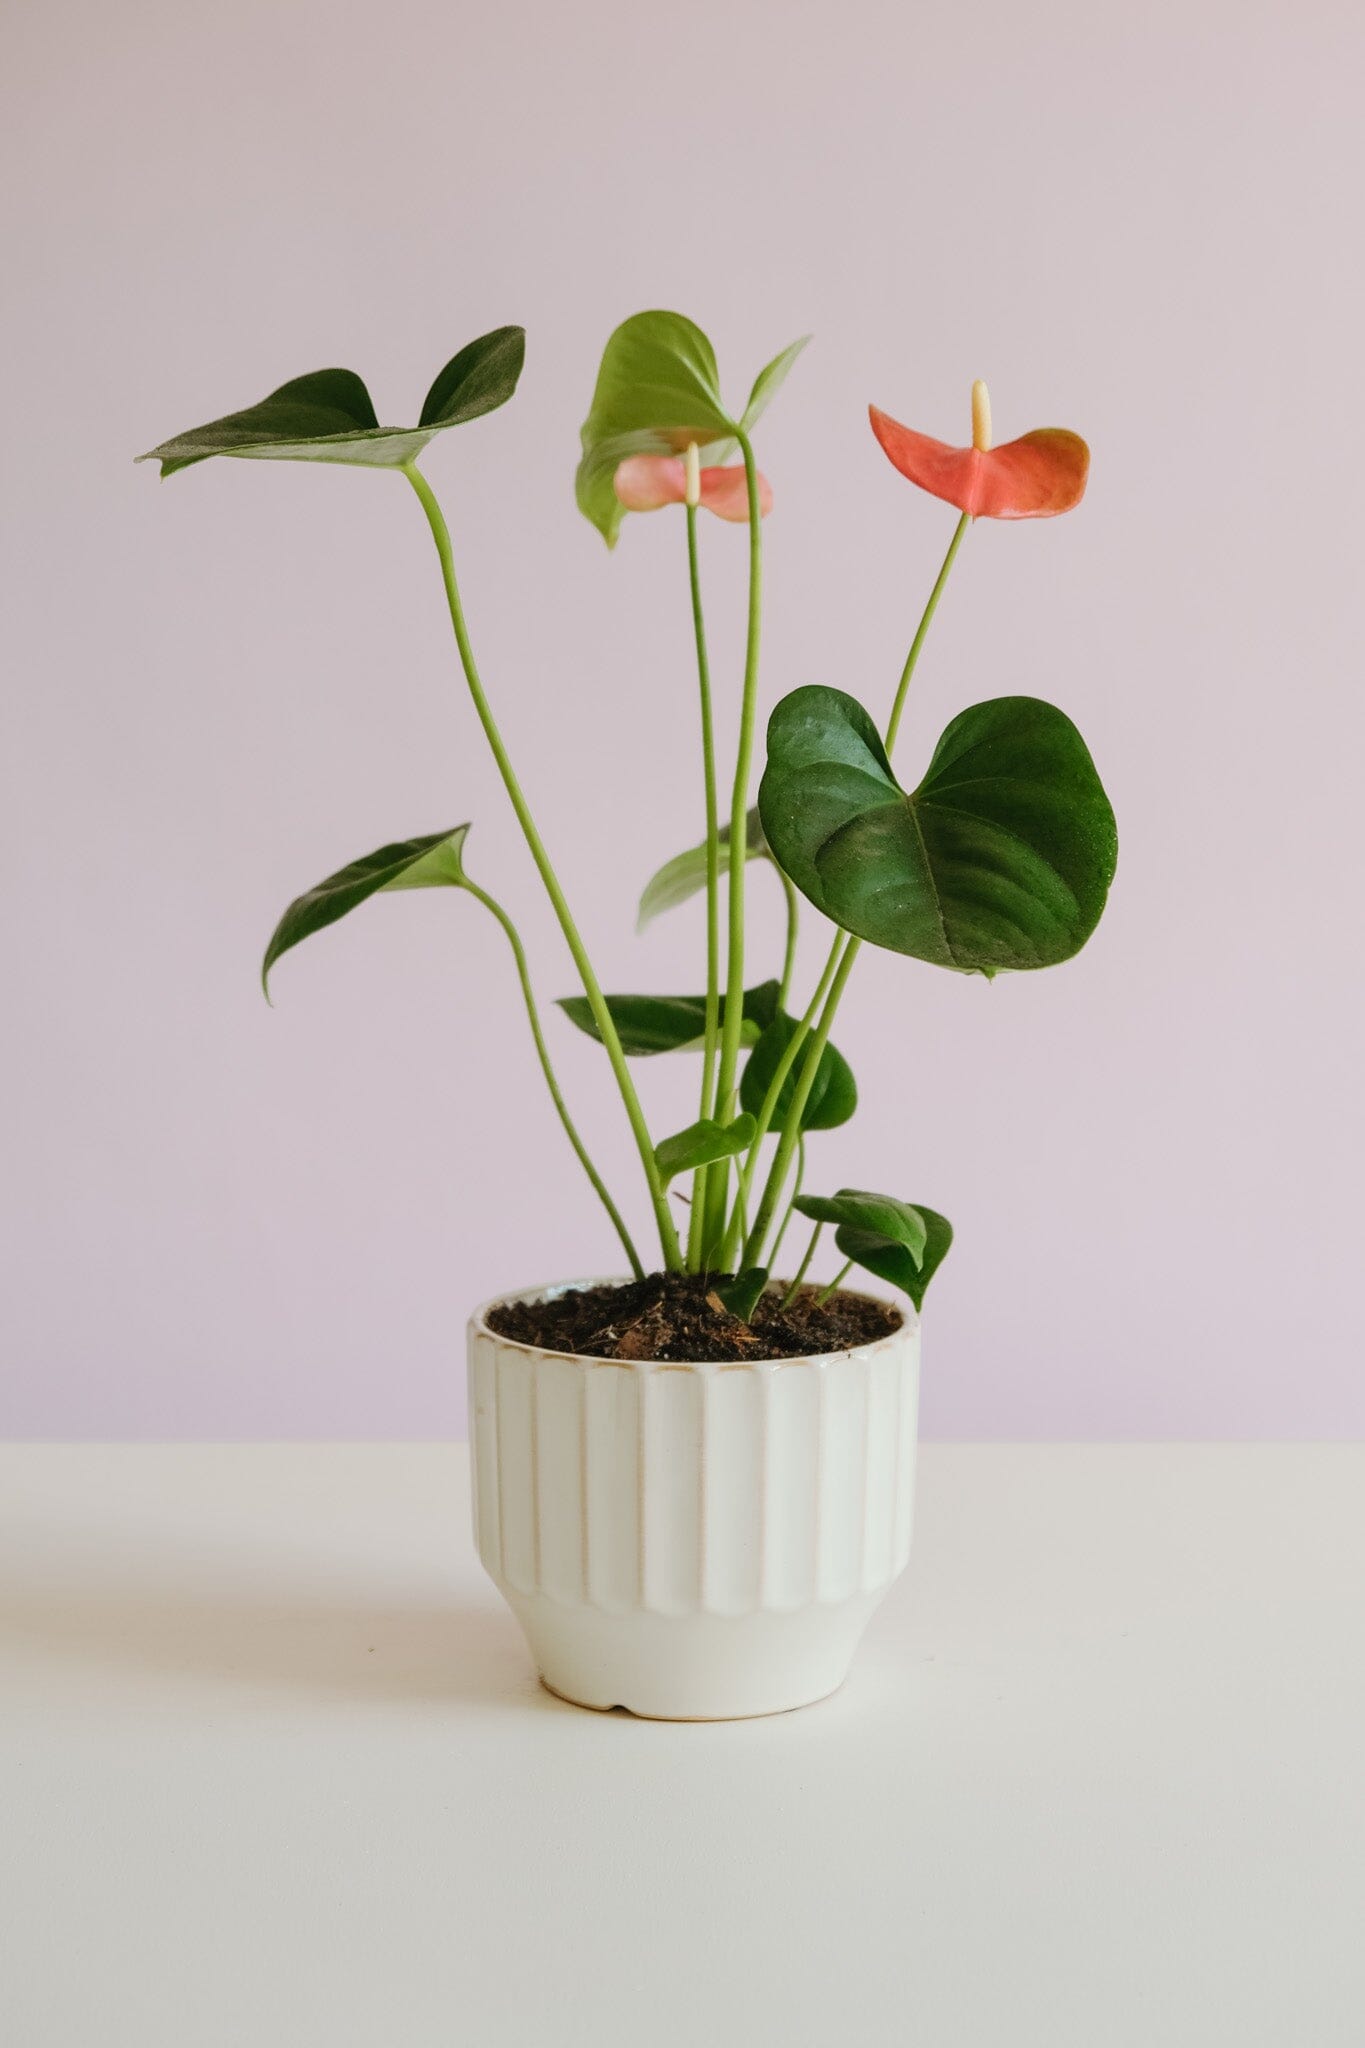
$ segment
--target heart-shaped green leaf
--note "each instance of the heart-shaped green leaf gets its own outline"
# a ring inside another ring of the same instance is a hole
[[[857,1085],[848,1063],[832,1044],[826,1044],[801,1118],[802,1131],[832,1129],[849,1121],[857,1107]],[[740,1082],[740,1106],[758,1116],[781,1058],[797,1029],[797,1020],[782,1012],[766,1024],[745,1065]],[[778,1094],[773,1124],[782,1125],[790,1109],[803,1061],[799,1053]]]
[[[953,1229],[945,1217],[922,1204],[911,1205],[895,1198],[844,1188],[833,1197],[797,1196],[794,1208],[816,1222],[836,1222],[836,1244],[844,1256],[905,1292],[920,1310],[926,1289],[952,1244]]]
[[[745,1323],[749,1322],[767,1284],[768,1268],[750,1266],[731,1278],[717,1281],[714,1290],[717,1297],[728,1311]]]
[[[706,997],[702,996],[660,996],[627,994],[604,997],[625,1053],[629,1056],[642,1056],[700,1048],[704,1042]],[[741,1045],[754,1045],[771,1017],[777,983],[765,983],[745,993]],[[600,1043],[600,1036],[585,996],[558,999],[558,1006],[580,1030]],[[725,998],[720,996],[719,1013],[723,1023]]]
[[[637,918],[637,931],[641,931],[662,912],[677,906],[705,888],[707,880],[707,846],[704,842],[674,857],[656,872],[642,893]],[[770,856],[756,806],[747,813],[746,860]],[[729,870],[731,832],[728,824],[719,827],[718,872],[723,875]]]
[[[332,367],[288,381],[256,405],[178,434],[137,460],[160,460],[162,478],[215,455],[254,459],[317,461],[359,466],[395,467],[412,460],[437,432],[480,416],[505,403],[515,392],[524,357],[524,330],[506,326],[462,348],[441,371],[430,389],[416,429],[381,428],[366,386],[354,372]]]
[[[726,1126],[705,1118],[662,1141],[655,1147],[655,1159],[662,1179],[667,1182],[679,1174],[735,1156],[745,1150],[752,1141],[757,1128],[752,1115],[743,1114]]]
[[[267,994],[270,971],[279,957],[311,934],[340,919],[377,892],[442,886],[467,887],[461,856],[469,828],[466,823],[450,830],[387,845],[339,870],[296,899],[287,907],[267,947],[262,968],[262,984]]]
[[[693,322],[674,312],[650,311],[630,317],[615,330],[606,344],[589,414],[581,433],[582,455],[575,480],[579,509],[614,547],[625,512],[613,489],[616,469],[629,455],[678,453],[695,441],[703,467],[727,463],[735,455],[735,436],[750,429],[782,383],[805,341],[794,343],[760,373],[741,421],[733,418],[723,402],[714,350],[707,336]]]
[[[899,788],[872,719],[854,699],[835,689],[810,685],[793,692],[775,708],[768,731],[768,763],[758,795],[761,818],[773,855],[798,888],[843,929],[883,947],[964,972],[1035,969],[1058,963],[1078,953],[1100,918],[1117,861],[1114,815],[1084,742],[1072,722],[1056,707],[1031,697],[1003,697],[970,707],[946,727],[922,782],[912,794]]]

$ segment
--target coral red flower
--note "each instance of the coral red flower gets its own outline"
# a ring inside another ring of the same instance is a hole
[[[651,511],[673,503],[687,503],[686,464],[683,457],[642,455],[627,458],[619,464],[613,477],[616,496],[627,509],[634,512]],[[748,517],[748,496],[744,465],[700,469],[698,503],[724,520],[744,523]],[[772,506],[772,490],[767,480],[760,472],[758,481],[760,515],[766,517]]]
[[[1090,451],[1082,438],[1065,429],[1039,429],[1001,447],[990,446],[990,408],[984,384],[973,386],[973,445],[959,449],[905,427],[874,406],[868,408],[873,431],[893,466],[916,485],[973,517],[1017,519],[1055,516],[1074,507],[1085,493]]]

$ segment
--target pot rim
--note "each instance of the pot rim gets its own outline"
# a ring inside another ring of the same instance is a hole
[[[836,1366],[852,1359],[879,1355],[918,1338],[921,1318],[911,1302],[892,1302],[901,1315],[901,1326],[868,1344],[820,1354],[801,1354],[786,1358],[755,1360],[634,1360],[552,1350],[512,1339],[488,1327],[487,1313],[503,1303],[534,1301],[600,1285],[627,1285],[630,1275],[599,1275],[503,1291],[478,1305],[469,1316],[468,1332],[531,1358],[564,1360],[572,1364],[644,1371],[689,1371],[710,1374],[732,1370],[765,1371],[797,1366]],[[857,1289],[842,1289],[883,1305],[887,1298]]]

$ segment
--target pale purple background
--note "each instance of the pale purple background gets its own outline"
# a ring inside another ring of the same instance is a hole
[[[952,519],[893,475],[865,428],[869,398],[928,430],[965,439],[970,378],[990,379],[1000,438],[1055,422],[1091,439],[1094,482],[1079,514],[971,535],[923,664],[899,758],[907,775],[963,703],[1015,688],[1052,697],[1080,720],[1117,806],[1124,850],[1108,919],[1077,963],[990,986],[868,951],[839,1023],[865,1095],[859,1120],[813,1147],[812,1184],[881,1186],[942,1206],[961,1233],[927,1319],[926,1428],[959,1437],[1343,1437],[1362,1433],[1360,959],[1360,10],[1352,4],[768,4],[463,6],[28,2],[7,10],[3,69],[5,774],[3,1431],[63,1436],[448,1436],[462,1427],[462,1320],[474,1299],[512,1285],[613,1267],[613,1246],[541,1095],[501,934],[458,896],[387,899],[283,964],[272,1013],[255,982],[261,947],[290,896],[384,839],[475,819],[470,866],[522,916],[546,1000],[573,981],[460,689],[428,533],[402,481],[361,473],[216,463],[162,486],[133,453],[314,366],[351,364],[401,422],[452,349],[504,320],[529,328],[528,370],[513,406],[433,447],[487,678],[608,986],[694,985],[702,923],[690,910],[633,937],[637,889],[699,826],[682,521],[634,520],[612,558],[572,506],[576,435],[609,327],[643,305],[681,306],[712,331],[730,395],[795,334],[817,336],[760,435],[774,489],[762,701],[822,679],[884,707]],[[575,1105],[639,1215],[630,1149],[600,1054],[554,1018],[553,1041]],[[744,536],[709,524],[704,561],[725,730],[738,688]],[[641,1069],[658,1134],[693,1114],[689,1063]],[[777,888],[755,877],[756,970],[776,958]]]

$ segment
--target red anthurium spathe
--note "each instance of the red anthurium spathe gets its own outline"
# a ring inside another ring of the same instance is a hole
[[[984,383],[976,382],[972,392],[973,443],[959,449],[903,426],[874,406],[868,408],[873,431],[894,467],[912,482],[974,518],[1022,519],[1054,516],[1075,507],[1085,492],[1090,451],[1082,438],[1065,429],[1039,429],[1000,447],[992,447],[989,398]]]
[[[689,502],[687,463],[683,457],[643,455],[624,459],[614,473],[614,487],[618,500],[631,512],[651,511],[670,504]],[[742,523],[748,519],[748,495],[744,465],[698,468],[694,497],[690,500],[727,521]],[[766,478],[758,474],[759,514],[766,517],[772,506],[772,490]]]

